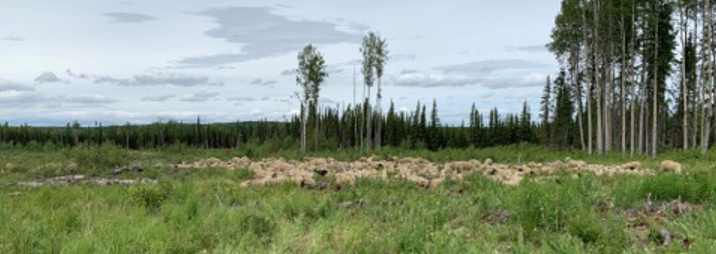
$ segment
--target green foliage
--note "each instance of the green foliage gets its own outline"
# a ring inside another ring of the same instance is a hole
[[[66,149],[66,156],[72,160],[82,169],[88,170],[91,172],[95,172],[103,170],[108,170],[120,166],[126,166],[130,160],[130,156],[126,149],[122,149],[114,145],[109,144],[105,144],[100,147],[79,146],[71,149]]]
[[[497,251],[516,253],[622,253],[663,248],[648,239],[633,232],[633,220],[622,211],[643,207],[649,198],[654,203],[679,199],[704,207],[681,217],[667,217],[658,228],[668,228],[677,243],[666,247],[667,252],[687,252],[679,243],[685,238],[694,239],[693,251],[708,253],[716,235],[713,207],[714,175],[711,164],[702,162],[715,154],[700,155],[697,151],[665,153],[666,157],[681,160],[685,170],[683,175],[661,173],[651,176],[631,176],[601,177],[584,175],[574,180],[570,174],[553,179],[536,177],[519,186],[505,186],[480,174],[469,176],[461,183],[449,181],[437,189],[425,189],[403,181],[360,180],[355,187],[338,190],[308,190],[289,184],[259,188],[241,189],[238,184],[254,176],[252,171],[211,168],[196,170],[178,170],[170,167],[148,166],[142,177],[158,178],[159,184],[128,186],[79,186],[24,188],[11,184],[22,179],[32,180],[44,176],[55,176],[55,168],[44,166],[55,162],[64,165],[75,159],[65,155],[78,152],[81,147],[39,151],[26,151],[13,146],[1,148],[3,164],[26,162],[21,170],[0,173],[0,220],[14,222],[0,224],[0,253],[201,253],[269,253],[273,252],[324,253],[392,253],[411,252],[434,253],[491,253]],[[628,160],[618,153],[595,157],[582,152],[554,151],[539,146],[523,145],[479,149],[409,150],[386,148],[375,155],[387,159],[406,156],[421,157],[437,162],[492,158],[499,163],[515,163],[519,159],[525,161],[548,162],[569,157],[602,164],[620,164]],[[186,147],[132,151],[109,146],[94,149],[97,154],[127,153],[131,164],[152,165],[159,163],[176,163],[210,157],[225,159],[246,155],[251,149],[255,159],[267,157],[304,158],[296,149],[285,149],[278,152],[260,145],[245,144],[239,149],[205,149]],[[365,155],[352,150],[339,150],[330,152],[318,152],[306,155],[316,157],[331,156],[340,160],[355,160]],[[662,158],[655,160],[637,157],[646,167],[654,168]],[[616,207],[607,212],[600,211],[599,206],[612,204]]]
[[[629,238],[624,229],[624,224],[611,216],[605,216],[597,213],[596,205],[600,199],[596,179],[590,177],[574,180],[568,176],[563,176],[553,182],[541,183],[533,181],[529,181],[521,186],[514,192],[510,202],[513,219],[524,230],[526,239],[537,242],[542,240],[545,234],[567,234],[575,237],[588,246],[594,246],[610,253],[619,252],[628,246]],[[555,246],[560,249],[565,247]]]
[[[649,199],[653,201],[659,201],[682,200],[688,202],[696,203],[713,202],[716,191],[716,174],[712,172],[697,172],[686,175],[668,174],[661,174],[640,178],[635,178],[625,179],[620,183],[620,187],[615,189],[618,204],[627,207],[642,200]]]
[[[153,186],[142,186],[131,189],[132,196],[134,200],[140,204],[145,208],[150,211],[155,212],[159,210],[164,203],[170,196],[170,190],[166,187],[160,187],[151,185]]]

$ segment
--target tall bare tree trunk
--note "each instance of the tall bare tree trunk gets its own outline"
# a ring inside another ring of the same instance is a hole
[[[701,72],[697,70],[695,80],[696,84],[694,88],[694,93],[698,92],[700,96],[693,95],[697,97],[692,99],[693,103],[692,108],[693,111],[691,143],[693,148],[697,148],[699,146],[698,142],[699,132],[699,110],[698,106],[703,104],[703,97],[702,91],[699,87],[699,83],[701,83],[701,79],[698,75],[703,75],[703,67]],[[694,30],[692,38],[693,45],[698,49],[697,45],[698,39],[699,24],[698,19],[698,5],[696,5],[693,13],[692,18],[694,25]]]
[[[307,125],[307,107],[304,99],[301,104],[301,132],[301,150],[305,155],[307,148],[307,144],[306,146],[307,141],[306,137]]]
[[[318,98],[314,98],[314,107],[315,107],[314,111],[316,115],[315,116],[315,131],[314,135],[315,145],[315,151],[317,151],[320,149],[319,144],[320,121],[320,116],[321,114],[320,109],[319,102]]]
[[[604,89],[603,94],[603,113],[604,121],[603,119],[604,129],[604,150],[607,154],[611,151],[612,141],[612,113],[613,87],[614,77],[613,72],[614,68],[612,59],[613,55],[613,46],[611,41],[608,37],[605,41],[605,45],[608,50],[605,50],[607,55],[604,57],[605,65],[604,71],[605,73]],[[610,36],[612,32],[611,21],[610,22],[611,16],[607,16],[607,32],[605,36]]]
[[[622,153],[626,153],[627,148],[626,147],[626,97],[625,93],[626,91],[625,87],[626,77],[625,78],[626,72],[626,34],[624,20],[622,16],[622,24],[621,22],[622,30],[622,52],[621,77],[621,93],[620,91],[621,97],[620,103],[621,105],[621,149]]]
[[[602,124],[603,110],[602,105],[603,95],[603,91],[602,86],[600,80],[600,72],[599,68],[600,64],[599,59],[599,33],[598,26],[599,28],[598,12],[598,0],[595,0],[594,13],[594,64],[595,72],[594,76],[597,95],[597,133],[597,153],[602,155],[604,151],[603,146],[603,128]]]
[[[712,113],[713,95],[712,86],[713,64],[711,60],[712,54],[712,42],[713,38],[712,27],[712,13],[710,0],[705,0],[704,10],[704,21],[705,37],[703,49],[705,51],[703,64],[706,65],[704,74],[702,74],[705,82],[702,83],[704,94],[703,103],[704,112],[702,120],[702,126],[703,134],[701,142],[701,152],[705,154],[708,150],[710,141],[710,132]]]
[[[646,92],[647,84],[646,58],[645,59],[646,53],[645,48],[642,48],[643,53],[642,56],[642,65],[644,66],[642,69],[642,76],[640,84],[640,106],[639,129],[639,153],[645,152],[646,145],[645,144],[646,140],[645,125],[645,120],[646,114],[645,110],[647,101],[647,94]]]
[[[366,124],[366,109],[367,105],[365,104],[366,100],[366,86],[364,83],[363,88],[363,96],[361,108],[361,120],[360,141],[360,149],[362,152],[365,146],[364,141],[365,143],[365,136],[364,136]]]
[[[654,68],[653,107],[653,113],[652,120],[653,118],[652,127],[652,137],[651,156],[654,157],[656,156],[658,143],[658,100],[658,62],[659,40],[659,22],[657,19],[655,33]]]
[[[603,112],[603,118],[604,146],[604,151],[607,153],[611,151],[611,110],[612,88],[612,79],[613,81],[612,72],[611,57],[611,53],[609,52],[606,58],[605,68],[604,69],[605,75],[602,106]],[[608,47],[611,48],[611,45]]]
[[[636,140],[636,106],[637,102],[636,97],[636,74],[635,65],[636,61],[635,42],[635,38],[637,37],[635,16],[636,16],[636,11],[635,4],[633,4],[632,9],[632,21],[633,33],[631,38],[630,47],[631,51],[630,72],[631,87],[630,100],[631,109],[630,116],[631,120],[630,127],[630,153],[632,156],[635,154]]]
[[[356,70],[354,65],[353,67],[353,111],[357,113],[356,96]],[[355,142],[360,139],[358,135],[358,124],[357,115],[354,114],[353,120],[354,124],[354,142]],[[354,148],[357,144],[353,144]]]
[[[381,79],[382,78],[378,77],[377,84],[377,95],[376,104],[378,115],[380,118],[376,120],[377,122],[377,129],[375,135],[375,145],[377,150],[379,151],[381,150],[382,136],[382,123],[383,117],[381,101],[382,97]]]
[[[611,115],[612,109],[613,89],[613,66],[611,62],[611,58],[612,56],[611,51],[612,51],[610,43],[609,48],[605,70],[605,74],[606,78],[605,83],[603,108],[604,112],[604,121],[603,119],[604,127],[604,149],[607,153],[611,151],[612,139],[612,119]]]
[[[574,68],[573,77],[573,81],[575,82],[577,98],[578,110],[578,114],[577,112],[581,148],[584,152],[585,148],[584,133],[583,112],[582,97],[582,90],[580,78],[579,55],[581,54],[573,54],[577,52],[576,51],[572,53],[573,61],[573,70]]]
[[[367,122],[366,126],[367,130],[366,141],[366,147],[368,151],[371,151],[372,149],[372,108],[370,104],[371,90],[370,92],[371,88],[372,87],[368,86],[367,91],[368,92],[366,100],[366,104],[367,110],[366,109],[367,118]]]
[[[711,87],[709,95],[710,97],[710,104],[711,110],[710,116],[708,120],[712,123],[711,129],[713,129],[716,133],[716,122],[713,118],[714,114],[716,111],[716,83],[714,79],[714,75],[716,70],[716,51],[714,48],[714,37],[715,25],[713,21],[713,6],[709,5],[709,20],[710,30],[709,44],[708,44],[711,60],[708,78],[709,78],[709,83],[708,83]],[[710,139],[707,139],[707,150],[710,143]]]
[[[636,63],[634,49],[632,45],[632,59],[630,65],[630,78],[631,82],[630,103],[630,152],[631,156],[635,154],[636,142],[636,109],[637,102],[636,89],[637,83],[636,85],[635,61]]]
[[[582,29],[584,37],[587,42],[585,45],[585,67],[587,71],[587,78],[585,79],[587,84],[587,96],[586,100],[587,114],[587,149],[590,156],[593,152],[593,148],[592,117],[592,76],[591,70],[589,67],[589,60],[591,57],[591,53],[590,49],[593,44],[588,43],[588,38],[586,16],[586,11],[582,11],[582,20],[584,29]],[[586,10],[586,3],[584,0],[582,3],[584,10]]]
[[[680,9],[680,19],[681,29],[682,37],[681,35],[682,51],[681,71],[682,75],[682,111],[683,117],[682,121],[683,147],[684,150],[688,149],[688,114],[689,114],[687,101],[688,101],[687,83],[686,66],[686,55],[687,27],[686,22],[684,16],[684,12],[685,8],[682,6]]]

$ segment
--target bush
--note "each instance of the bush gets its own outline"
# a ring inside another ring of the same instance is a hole
[[[132,196],[134,200],[140,204],[146,209],[150,211],[155,212],[159,210],[164,203],[170,196],[170,189],[165,187],[152,185],[150,186],[140,186],[132,189]]]
[[[662,174],[640,178],[627,178],[617,183],[614,195],[619,205],[626,207],[636,204],[647,199],[654,201],[668,201],[680,199],[687,202],[696,203],[701,203],[713,201],[713,197],[716,192],[716,173],[706,172],[698,172],[688,175],[666,174]]]
[[[575,218],[577,214],[583,215],[588,213],[589,208],[587,203],[572,187],[571,180],[567,180],[571,183],[561,185],[552,183],[548,184],[537,183],[532,181],[527,181],[514,192],[510,205],[512,218],[522,227],[528,238],[534,238],[540,229],[552,232],[561,232],[566,230],[568,223]]]
[[[604,218],[597,212],[596,205],[599,199],[599,189],[594,178],[587,177],[575,181],[570,176],[562,176],[555,182],[539,183],[529,180],[525,182],[512,193],[511,201],[509,205],[511,218],[521,226],[528,240],[539,242],[544,234],[565,233],[577,237],[584,243],[598,248],[609,253],[621,252],[627,245],[629,239],[620,220],[610,217]]]
[[[110,169],[114,167],[127,165],[130,161],[130,154],[124,149],[122,149],[114,145],[105,143],[105,144],[99,147],[94,147],[80,146],[67,150],[66,156],[74,160],[80,168],[80,169],[96,171]]]

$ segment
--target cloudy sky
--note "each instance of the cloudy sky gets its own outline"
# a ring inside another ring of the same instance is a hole
[[[218,122],[259,119],[282,120],[297,112],[298,102],[291,96],[300,88],[294,84],[297,51],[309,43],[316,44],[329,63],[330,76],[322,91],[322,105],[344,107],[353,101],[353,69],[360,64],[359,44],[362,36],[373,30],[388,40],[391,57],[384,78],[384,109],[392,97],[398,109],[413,109],[418,101],[425,103],[437,100],[443,122],[458,124],[465,118],[472,102],[482,109],[497,107],[503,112],[518,112],[526,99],[536,112],[540,92],[546,76],[555,73],[558,67],[554,57],[545,50],[552,24],[559,7],[559,0],[395,0],[330,1],[326,0],[224,0],[204,1],[170,0],[117,1],[113,0],[76,0],[62,1],[40,0],[0,0],[0,120],[14,124],[53,125],[75,120],[85,123],[100,121],[106,124],[143,123],[172,119],[193,121],[199,115],[206,121]],[[362,94],[359,74],[357,96]]]

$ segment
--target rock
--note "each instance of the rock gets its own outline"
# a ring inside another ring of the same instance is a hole
[[[636,161],[632,162],[630,162],[623,165],[622,164],[622,168],[629,170],[635,171],[633,170],[639,170],[641,168],[642,164],[640,162]]]
[[[364,204],[364,200],[362,199],[360,199],[356,201],[349,201],[338,203],[337,202],[336,207],[341,208],[353,208],[361,206]]]
[[[18,182],[17,185],[23,187],[29,187],[36,188],[45,186],[45,183],[37,181],[32,181],[30,182]]]
[[[670,244],[672,241],[672,234],[666,229],[660,229],[658,232],[657,240],[658,240],[660,245],[662,246],[666,246]]]
[[[675,173],[680,174],[682,170],[681,164],[674,161],[668,160],[666,160],[661,163],[661,169],[666,172],[671,172]]]
[[[132,169],[132,171],[138,173],[142,173],[144,171],[144,167],[140,166],[142,165],[136,165],[138,166],[133,166]]]
[[[111,170],[111,174],[115,176],[122,174],[127,169],[124,167],[119,167],[115,168]]]

